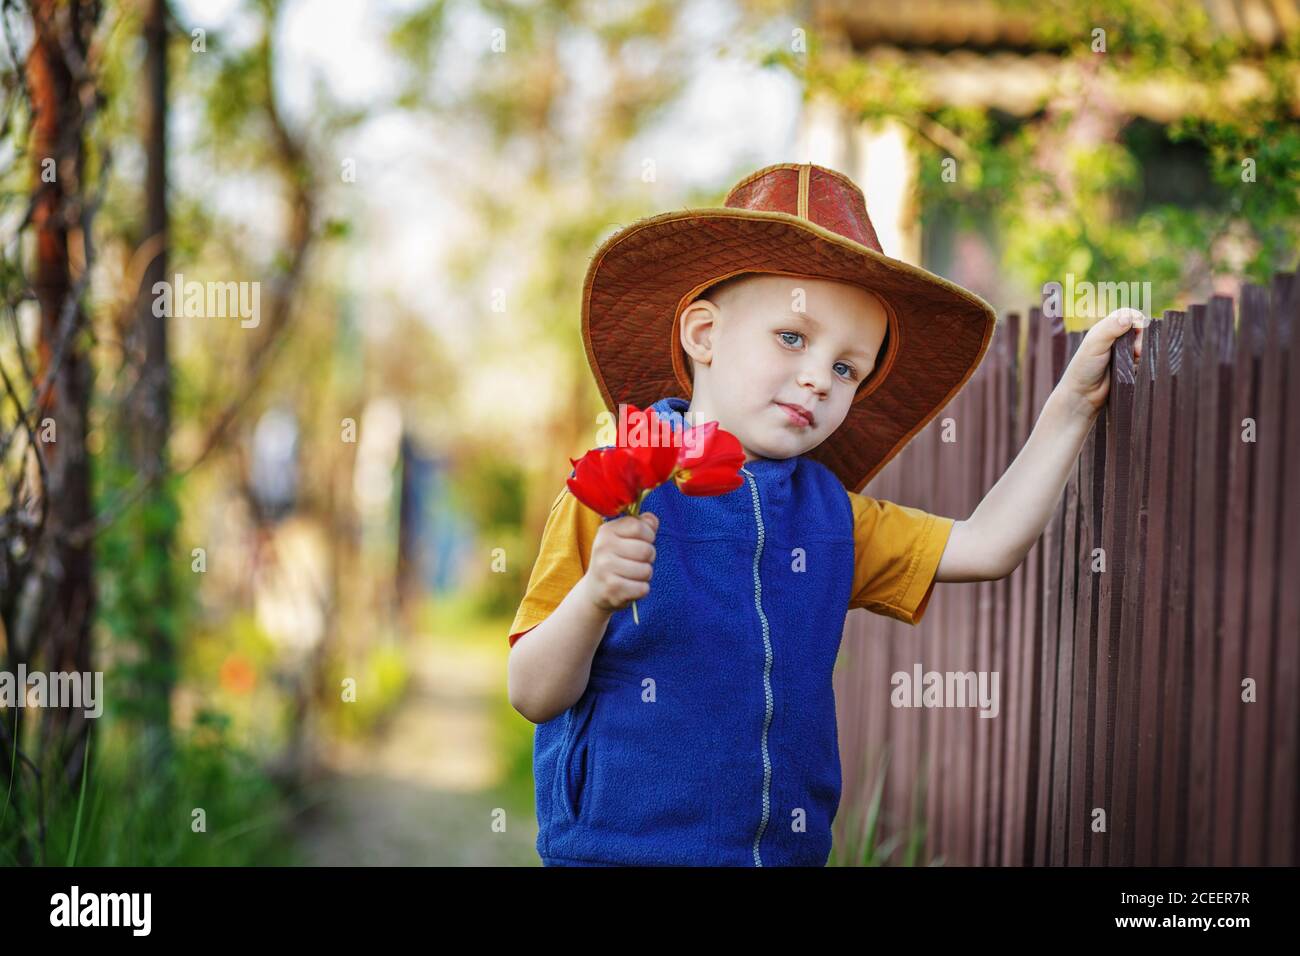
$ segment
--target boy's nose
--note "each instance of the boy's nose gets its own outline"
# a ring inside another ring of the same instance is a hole
[[[797,380],[801,388],[811,389],[817,398],[824,398],[829,384],[828,376],[813,369],[804,369]]]

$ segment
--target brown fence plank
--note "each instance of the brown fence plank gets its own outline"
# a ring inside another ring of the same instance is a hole
[[[1156,381],[1150,386],[1148,475],[1145,484],[1146,528],[1143,590],[1137,603],[1142,614],[1136,629],[1141,648],[1141,696],[1138,709],[1136,751],[1136,813],[1132,860],[1135,866],[1152,865],[1156,858],[1158,822],[1160,818],[1160,775],[1163,745],[1174,745],[1162,722],[1166,668],[1167,615],[1161,612],[1169,605],[1168,576],[1173,437],[1174,394],[1170,353],[1180,351],[1183,320],[1178,313],[1166,312],[1161,321],[1146,329],[1144,349]]]
[[[1032,639],[1025,623],[1023,604],[1025,583],[1023,574],[1013,574],[994,582],[993,627],[989,671],[998,673],[999,717],[982,719],[993,745],[995,762],[990,771],[994,788],[994,806],[999,807],[1000,825],[991,829],[989,836],[989,857],[1005,865],[1022,865],[1020,854],[1024,839],[1024,819],[1023,796],[1019,788],[1029,770],[1029,755],[1026,749],[1023,726],[1032,702],[1026,692],[1032,682],[1024,672],[1023,649]],[[1025,372],[1022,362],[1022,330],[1019,324],[1008,333],[1004,356],[1005,370],[1000,386],[1000,434],[997,473],[991,477],[996,484],[1024,443],[1023,424],[1020,419],[1020,384]],[[1015,726],[1020,728],[1015,749],[1009,752],[1006,729],[996,725],[1008,722],[1010,715],[1005,712],[1009,704],[1014,704]],[[1008,859],[1002,851],[1004,829],[1011,829],[1016,854]],[[1017,789],[1008,795],[1008,767],[1012,768]],[[1014,687],[1010,685],[1008,674],[1014,665],[1017,676]],[[1013,649],[1018,656],[1018,662],[1012,658]]]
[[[1097,576],[1097,611],[1093,748],[1094,805],[1104,810],[1106,830],[1093,841],[1092,865],[1107,865],[1118,822],[1112,781],[1115,752],[1121,612],[1129,560],[1128,511],[1131,466],[1134,369],[1131,351],[1134,332],[1130,331],[1115,342],[1112,348],[1109,392],[1104,413],[1106,452],[1102,476],[1102,499],[1100,517],[1102,571]]]
[[[1090,865],[1096,861],[1092,853],[1094,816],[1097,800],[1094,783],[1092,742],[1096,715],[1096,591],[1098,583],[1094,553],[1100,546],[1100,508],[1105,459],[1106,417],[1101,415],[1085,440],[1080,457],[1079,531],[1075,616],[1074,668],[1072,693],[1069,844],[1068,861],[1070,865]]]
[[[1069,864],[1072,752],[1074,708],[1075,631],[1078,585],[1080,504],[1083,472],[1081,451],[1080,459],[1071,471],[1066,487],[1066,518],[1062,560],[1062,599],[1060,625],[1061,643],[1058,655],[1058,708],[1054,735],[1052,864],[1063,866]],[[1077,332],[1068,332],[1066,338],[1066,365],[1075,352],[1081,337]]]
[[[1240,349],[1232,330],[1232,300],[1215,296],[1210,304],[1200,364],[1201,383],[1196,432],[1196,526],[1193,535],[1192,582],[1193,640],[1191,758],[1187,845],[1189,865],[1232,864],[1235,831],[1234,790],[1239,771],[1239,702],[1220,677],[1228,669],[1235,684],[1242,667],[1242,632],[1249,535],[1249,493],[1251,489],[1251,458],[1240,442],[1236,425],[1250,411],[1253,361],[1248,349]]]
[[[1274,277],[1271,299],[1284,358],[1284,440],[1282,446],[1280,487],[1280,541],[1276,560],[1280,588],[1271,672],[1276,690],[1269,696],[1271,716],[1269,737],[1270,769],[1267,861],[1268,865],[1300,865],[1300,829],[1297,825],[1298,783],[1300,779],[1300,718],[1295,704],[1300,695],[1300,590],[1295,583],[1300,580],[1300,498],[1293,491],[1300,486],[1300,340],[1300,285],[1291,274]]]
[[[1222,678],[1224,710],[1230,705],[1240,716],[1238,773],[1229,804],[1227,791],[1222,805],[1216,809],[1221,823],[1231,820],[1235,834],[1233,864],[1262,865],[1265,859],[1268,782],[1269,696],[1259,697],[1260,685],[1269,685],[1276,694],[1271,666],[1273,637],[1277,632],[1274,604],[1282,582],[1276,577],[1277,533],[1280,516],[1278,472],[1282,436],[1282,359],[1276,318],[1270,309],[1267,290],[1247,285],[1242,291],[1239,351],[1248,352],[1258,377],[1251,405],[1245,414],[1255,422],[1254,442],[1242,440],[1243,418],[1237,418],[1238,444],[1244,453],[1253,457],[1249,573],[1244,583],[1245,624],[1240,672],[1226,668]],[[1242,702],[1242,681],[1247,676],[1255,682],[1257,696],[1252,704]]]
[[[1013,774],[1014,758],[1009,724],[1004,706],[992,723],[991,734],[993,752],[989,769],[992,806],[994,810],[987,835],[987,858],[999,865],[1007,865],[1013,862],[1009,846],[1018,829],[1019,819],[1013,809],[1009,780]],[[1006,703],[1011,692],[1006,673],[1007,647],[1015,644],[1025,626],[1022,606],[1024,587],[1021,574],[1013,574],[999,583],[1006,586],[997,599],[992,668],[1000,673],[1000,697]],[[1024,374],[1023,341],[1030,336],[1030,330],[1017,313],[1011,313],[1007,323],[1008,366],[1004,387],[1006,398],[1007,441],[1000,454],[1003,471],[1011,458],[1023,444],[1018,417],[1021,397],[1017,389]]]
[[[1139,652],[1145,577],[1146,513],[1149,475],[1150,421],[1149,411],[1154,367],[1149,350],[1145,346],[1139,363],[1135,363],[1131,355],[1137,333],[1131,330],[1115,342],[1112,375],[1112,388],[1118,387],[1120,395],[1128,395],[1127,460],[1116,476],[1124,492],[1124,566],[1118,605],[1112,609],[1112,632],[1114,636],[1114,732],[1110,747],[1113,764],[1110,784],[1111,836],[1106,859],[1109,865],[1132,866],[1136,810],[1137,714],[1142,693]]]
[[[1016,825],[1005,844],[1009,864],[1032,866],[1037,807],[1036,777],[1039,760],[1039,676],[1040,634],[1037,599],[1041,588],[1043,541],[1041,534],[1031,547],[1020,567],[1003,584],[1005,597],[1016,610],[1015,647],[1007,665],[1010,676],[1002,675],[1003,697],[1014,701],[1014,711],[1006,715],[1014,757],[1012,772],[1007,778],[1009,811]],[[1049,334],[1040,312],[1036,312],[1037,328],[1026,332],[1024,350],[1008,395],[1013,401],[1009,420],[1014,428],[1014,441],[1006,451],[1004,467],[1009,466],[1023,448],[1042,408],[1035,390],[1038,368],[1044,362],[1038,344]]]
[[[1160,842],[1157,865],[1177,865],[1186,863],[1191,687],[1191,553],[1195,514],[1192,503],[1198,476],[1194,470],[1199,359],[1204,307],[1192,306],[1185,319],[1177,352],[1170,352],[1174,364],[1175,416],[1173,435],[1175,450],[1171,460],[1171,520],[1167,656],[1164,723],[1167,746],[1162,756],[1161,788],[1162,798]]]
[[[1052,784],[1053,746],[1056,722],[1059,631],[1059,598],[1061,586],[1061,554],[1067,493],[1063,492],[1040,542],[1042,552],[1040,570],[1042,587],[1035,600],[1026,602],[1026,621],[1037,632],[1040,651],[1035,679],[1040,689],[1035,706],[1031,744],[1035,757],[1035,771],[1026,797],[1033,800],[1033,822],[1026,821],[1027,837],[1032,843],[1032,852],[1026,855],[1026,864],[1043,866],[1049,862],[1049,844]],[[1059,317],[1047,323],[1038,315],[1027,350],[1033,357],[1032,373],[1027,376],[1027,393],[1034,398],[1033,408],[1039,407],[1060,375],[1064,360],[1064,330]]]
[[[980,674],[999,673],[999,712],[996,718],[980,718],[978,706],[970,711],[977,744],[975,755],[979,776],[985,783],[987,811],[1016,827],[1019,821],[1007,809],[1007,766],[1015,766],[1016,754],[1009,749],[1006,731],[1007,710],[1017,705],[1008,681],[1009,657],[1019,638],[1010,630],[1009,578],[986,582],[979,614],[984,622],[974,663],[977,682]],[[1014,400],[1013,391],[1017,370],[1019,324],[1002,323],[998,331],[987,409],[988,448],[985,458],[985,469],[971,490],[971,512],[1006,470],[1015,440],[1013,414]],[[977,852],[990,865],[1003,865],[997,827],[991,824],[973,834]]]
[[[975,492],[979,497],[994,485],[1005,469],[1007,449],[1010,445],[1007,392],[1013,379],[1015,344],[1011,340],[1012,326],[1000,323],[990,347],[988,384],[984,421],[986,437],[982,450],[982,470]],[[1002,706],[997,719],[981,718],[977,707],[968,712],[974,739],[972,778],[976,811],[972,827],[970,858],[975,865],[987,865],[995,861],[988,854],[988,828],[986,823],[996,796],[1000,798],[1000,786],[995,789],[992,779],[994,724],[1005,718],[1002,712],[1008,703],[1005,685],[999,684]],[[981,582],[974,660],[970,661],[978,682],[979,676],[1002,667],[1009,647],[1016,639],[1006,631],[1003,581]]]

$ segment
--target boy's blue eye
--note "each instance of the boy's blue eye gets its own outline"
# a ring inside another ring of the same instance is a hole
[[[791,336],[797,340],[804,338],[802,333],[787,331],[782,331],[778,333],[782,338],[783,343],[792,347],[799,344],[784,337]],[[846,371],[836,373],[845,377],[856,378],[856,373],[854,367],[845,363],[839,362],[834,365],[844,367]]]

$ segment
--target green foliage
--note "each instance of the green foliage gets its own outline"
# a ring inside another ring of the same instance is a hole
[[[400,59],[408,64],[412,87],[412,96],[421,91],[435,64],[435,54],[443,36],[446,4],[441,0],[417,7],[398,20],[389,33],[389,44]]]
[[[507,557],[504,573],[495,570],[488,573],[477,593],[476,612],[486,615],[514,614],[532,562],[522,557],[528,550],[522,538],[522,524],[524,516],[525,475],[517,463],[511,460],[486,455],[461,467],[453,478],[450,493],[454,508],[468,518],[476,530],[477,539],[485,550],[483,557],[485,563],[494,549],[501,548]]]
[[[44,787],[46,838],[36,863],[48,865],[133,866],[190,865],[286,865],[298,862],[287,851],[292,805],[250,755],[234,746],[228,738],[228,723],[221,713],[207,712],[176,743],[167,762],[145,751],[131,725],[109,719],[93,720],[85,788],[79,793]],[[39,816],[30,805],[38,792],[29,784],[23,788],[29,804],[21,818],[11,813],[0,827],[0,859],[12,865],[18,858],[19,839],[39,848]],[[195,832],[195,809],[204,811],[206,832]]]
[[[486,457],[453,478],[451,497],[456,506],[473,519],[477,527],[489,532],[503,526],[518,526],[523,519],[524,499],[524,476],[518,464],[508,459]]]
[[[265,130],[256,126],[266,99],[270,68],[266,49],[262,44],[243,49],[224,49],[200,59],[200,66],[206,63],[209,56],[214,73],[204,101],[205,114],[202,128],[205,138],[204,147],[216,151],[224,144],[237,142],[256,147],[259,142],[265,144]]]
[[[925,828],[922,816],[924,801],[924,772],[914,781],[912,821],[906,829],[884,836],[881,816],[881,806],[889,762],[889,747],[885,744],[879,764],[879,769],[869,802],[865,807],[846,805],[842,807],[847,832],[856,835],[853,839],[833,845],[828,866],[882,866],[891,865],[914,866],[920,865],[925,845]],[[896,859],[892,859],[901,845],[903,853]]]
[[[1222,218],[1243,223],[1259,246],[1242,271],[1257,283],[1266,283],[1274,271],[1295,268],[1297,227],[1300,222],[1300,130],[1294,120],[1285,115],[1283,104],[1276,103],[1233,122],[1188,118],[1176,125],[1171,133],[1177,142],[1187,140],[1204,144],[1209,152],[1214,183],[1226,198]],[[1246,160],[1253,161],[1255,182],[1243,182]],[[1223,262],[1215,262],[1215,274],[1231,271]]]
[[[332,696],[324,710],[324,719],[333,732],[346,737],[359,737],[374,731],[395,709],[405,693],[411,678],[409,664],[404,649],[389,638],[361,648],[349,660],[336,660],[327,667],[326,687]],[[355,700],[343,701],[344,680],[355,681]]]
[[[1088,2],[1001,0],[1002,16],[1018,17],[1031,29],[1034,47],[1059,55],[1061,82],[1037,110],[1016,118],[991,109],[951,106],[909,57],[883,55],[825,56],[815,35],[806,55],[776,49],[765,60],[805,80],[807,96],[829,95],[854,119],[865,122],[889,117],[909,130],[919,157],[922,224],[982,232],[1002,252],[1002,269],[1023,287],[1037,288],[1072,271],[1076,280],[1152,282],[1154,310],[1183,305],[1189,296],[1203,295],[1212,276],[1231,273],[1264,282],[1273,271],[1293,268],[1300,235],[1300,135],[1292,111],[1300,31],[1293,30],[1282,47],[1262,51],[1214,26],[1197,0],[1111,0]],[[1105,117],[1105,105],[1089,98],[1086,85],[1096,82],[1134,91],[1157,84],[1187,95],[1188,112],[1166,128],[1120,114],[1116,135],[1094,140],[1076,130]],[[1243,102],[1229,97],[1234,72],[1245,64],[1265,78],[1264,88]],[[1105,30],[1105,53],[1092,50],[1096,29]],[[1255,161],[1254,182],[1242,174],[1246,159]]]
[[[111,667],[105,679],[119,691],[110,697],[119,714],[165,726],[169,719],[169,696],[177,678],[173,651],[192,597],[189,587],[193,575],[180,573],[178,558],[159,543],[173,540],[179,517],[178,497],[181,481],[173,475],[166,478],[152,491],[135,498],[134,470],[105,453],[95,456],[97,483],[97,513],[116,516],[96,539],[99,598],[97,609],[99,623],[109,642]],[[109,440],[119,449],[126,441],[126,436],[119,435]]]
[[[349,238],[353,233],[352,225],[348,220],[339,218],[330,218],[325,221],[322,227],[322,238],[334,240]]]

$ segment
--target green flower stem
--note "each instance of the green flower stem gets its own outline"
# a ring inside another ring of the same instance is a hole
[[[636,499],[631,505],[628,514],[635,516],[639,514],[642,503],[644,499],[651,489],[646,488],[640,491]],[[633,599],[632,606],[634,621],[639,626],[639,619],[636,601]]]

